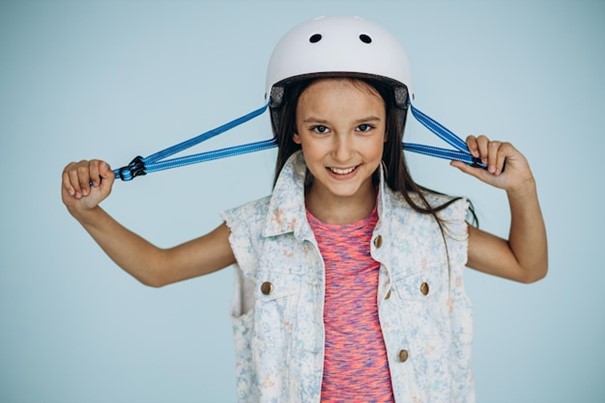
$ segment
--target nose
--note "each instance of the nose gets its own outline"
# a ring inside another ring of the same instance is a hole
[[[334,136],[333,157],[336,161],[341,162],[346,162],[351,158],[353,146],[351,141],[350,136],[339,134],[340,135]]]

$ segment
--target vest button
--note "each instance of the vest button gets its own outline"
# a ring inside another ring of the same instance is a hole
[[[409,354],[407,350],[403,349],[399,352],[398,356],[399,360],[399,361],[403,363],[404,362],[408,360]]]
[[[374,245],[376,248],[380,248],[382,246],[383,240],[381,235],[378,235],[374,240]]]
[[[424,296],[428,295],[429,291],[429,286],[427,282],[423,282],[420,286],[420,291]]]
[[[263,282],[260,288],[263,295],[270,295],[273,290],[273,285],[272,283],[267,281],[268,282]]]

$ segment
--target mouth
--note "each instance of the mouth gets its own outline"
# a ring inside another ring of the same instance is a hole
[[[353,166],[355,167],[343,168],[331,167],[327,167],[328,170],[335,175],[344,176],[348,175],[354,172],[358,167],[359,166]]]

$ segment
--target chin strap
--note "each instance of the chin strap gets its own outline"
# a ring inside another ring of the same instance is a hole
[[[275,138],[191,155],[177,158],[166,159],[171,156],[203,142],[263,114],[268,109],[268,103],[260,108],[223,125],[178,144],[155,153],[147,157],[137,156],[127,165],[113,171],[116,177],[124,181],[130,181],[136,177],[159,171],[212,160],[270,149],[278,146]],[[449,130],[417,109],[410,103],[411,112],[415,119],[448,144],[455,148],[455,150],[445,149],[426,145],[410,143],[403,143],[404,150],[449,160],[458,160],[476,167],[486,168],[485,164],[472,156],[465,142]]]
[[[435,157],[444,159],[461,161],[474,167],[487,168],[486,164],[482,163],[480,158],[476,158],[472,156],[466,142],[441,124],[417,109],[410,103],[409,105],[414,118],[438,137],[456,149],[454,150],[447,149],[414,143],[403,143],[404,150]]]

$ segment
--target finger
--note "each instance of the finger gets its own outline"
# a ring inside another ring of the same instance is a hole
[[[80,185],[79,179],[78,178],[77,165],[74,165],[68,172],[68,174],[70,182],[74,189],[75,193],[75,197],[79,199],[82,195],[82,191]]]
[[[62,172],[62,187],[64,191],[68,194],[73,197],[75,195],[75,191],[73,187],[70,182],[69,176],[67,171]]]
[[[99,173],[101,178],[106,179],[115,178],[115,176],[108,163],[104,162],[105,161],[100,161],[99,168]]]
[[[488,145],[488,172],[491,174],[495,174],[497,170],[497,166],[498,156],[501,145],[500,141],[490,141]]]
[[[98,187],[100,183],[100,174],[99,169],[100,161],[96,160],[92,160],[89,164],[89,169],[90,179],[89,183],[92,183],[93,188],[94,187]]]
[[[76,192],[72,183],[70,179],[69,170],[73,169],[74,163],[69,163],[65,168],[62,174],[62,183],[63,187],[67,193],[71,196],[75,196]]]
[[[115,179],[115,175],[110,166],[106,162],[102,161],[99,166],[100,177],[102,178],[102,185],[106,185],[110,187],[112,186]]]
[[[489,151],[488,153],[489,137],[488,139],[485,135],[481,135],[477,137],[477,143],[479,152],[479,156],[484,164],[488,164],[488,159]]]
[[[468,135],[466,141],[467,145],[471,154],[474,158],[479,158],[480,155],[477,142],[477,138],[472,135]]]
[[[77,171],[78,182],[81,190],[81,194],[84,196],[88,195],[90,191],[90,171],[89,162],[85,161],[82,161],[78,164]]]
[[[498,158],[497,167],[497,175],[501,174],[505,169],[507,160],[517,152],[514,146],[508,142],[504,142],[501,147]]]

